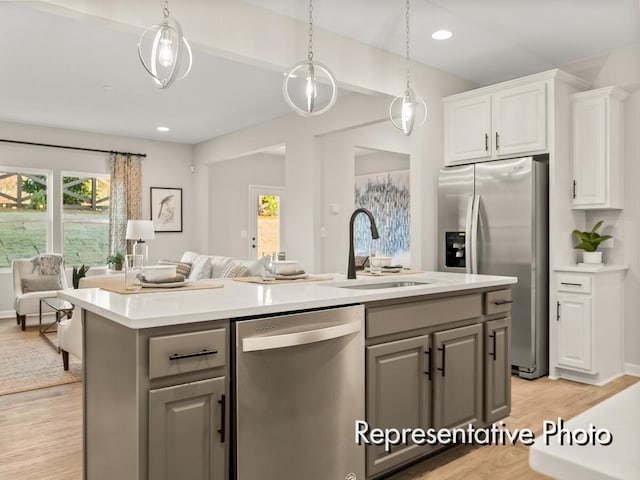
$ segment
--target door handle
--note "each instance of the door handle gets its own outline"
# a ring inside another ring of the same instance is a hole
[[[576,182],[577,181],[573,180],[573,199],[577,198],[576,197]]]
[[[201,356],[214,355],[218,353],[218,350],[214,349],[208,350],[209,349],[204,349],[198,352],[182,353],[175,353],[169,356],[169,360],[176,360],[195,357]]]
[[[276,349],[318,342],[341,337],[360,331],[361,327],[360,321],[356,321],[338,325],[293,333],[244,338],[242,341],[242,351],[245,352]]]
[[[440,351],[442,351],[442,368],[438,367],[437,370],[440,370],[442,373],[443,378],[445,375],[445,371],[446,351],[446,345],[444,345],[440,348],[437,349]]]
[[[221,399],[217,401],[221,406],[221,414],[220,429],[217,430],[220,435],[220,442],[223,443],[225,442],[226,430],[226,399],[225,394],[221,394]]]
[[[471,232],[471,273],[478,274],[478,240],[479,218],[479,207],[481,198],[480,195],[475,195],[472,209]]]
[[[560,319],[560,303],[561,302],[557,301],[557,321],[561,320]]]
[[[488,152],[489,148],[489,137],[487,133],[485,133],[485,151]]]
[[[561,283],[561,285],[569,286],[582,287],[582,284],[580,283],[562,282],[559,282]]]
[[[492,338],[493,348],[493,352],[491,352],[490,351],[489,356],[492,356],[494,361],[496,361],[496,333],[494,332],[488,336]]]
[[[499,306],[507,304],[511,304],[514,302],[511,300],[497,300],[493,302],[494,305]]]
[[[499,145],[499,134],[497,131],[495,135],[496,139],[496,150],[499,150],[500,146]]]
[[[471,235],[473,222],[473,208],[475,196],[473,195],[469,197],[467,204],[467,212],[465,226],[465,273],[472,273],[472,246],[473,240]]]
[[[426,371],[424,372],[427,376],[431,381],[431,347],[424,352],[426,356],[427,354],[428,360],[428,366]]]

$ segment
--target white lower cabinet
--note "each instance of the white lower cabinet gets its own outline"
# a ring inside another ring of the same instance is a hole
[[[555,269],[555,314],[550,318],[551,378],[559,377],[592,384],[601,385],[623,373],[623,346],[624,319],[623,312],[625,266],[602,266],[598,267],[559,267]]]

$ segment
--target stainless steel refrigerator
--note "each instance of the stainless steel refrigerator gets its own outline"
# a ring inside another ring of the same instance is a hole
[[[539,156],[493,161],[445,168],[440,171],[438,200],[439,248],[439,271],[516,276],[519,282],[512,287],[512,342],[511,354],[512,372],[524,378],[532,379],[548,374],[548,156]]]

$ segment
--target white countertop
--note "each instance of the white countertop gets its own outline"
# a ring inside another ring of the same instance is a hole
[[[433,272],[426,272],[419,274],[386,276],[381,278],[375,277],[360,277],[355,280],[347,280],[344,274],[332,274],[334,280],[330,281],[268,285],[236,282],[230,279],[211,279],[217,283],[224,283],[223,288],[188,291],[172,291],[123,295],[95,288],[62,291],[57,295],[79,307],[93,312],[129,328],[140,329],[227,318],[233,318],[343,305],[398,298],[453,292],[514,284],[518,280],[514,277]],[[382,282],[411,281],[433,282],[425,285],[397,288],[364,290],[337,288],[342,285]]]
[[[613,442],[609,445],[588,445],[584,446],[572,445],[560,445],[557,440],[559,436],[549,436],[548,442],[544,442],[544,436],[538,437],[529,450],[529,463],[534,470],[558,479],[579,479],[584,480],[607,479],[640,479],[640,383],[636,383],[564,423],[564,429],[575,431],[579,429],[589,429],[590,423],[599,429],[607,429],[613,436]]]

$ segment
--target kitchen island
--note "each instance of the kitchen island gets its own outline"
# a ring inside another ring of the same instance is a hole
[[[344,390],[361,395],[356,403],[358,417],[377,427],[450,428],[465,424],[485,425],[508,415],[510,407],[509,316],[511,299],[509,286],[516,278],[431,272],[420,274],[350,280],[336,274],[333,281],[277,285],[262,285],[216,279],[224,288],[122,295],[99,289],[68,290],[59,295],[83,310],[84,422],[84,479],[95,480],[105,478],[162,480],[175,478],[242,479],[264,478],[241,473],[238,466],[253,461],[251,456],[239,451],[238,412],[242,404],[261,406],[267,422],[278,404],[256,394],[248,400],[241,390],[251,371],[238,378],[242,365],[240,351],[258,349],[253,344],[238,342],[236,326],[257,320],[265,325],[250,342],[263,343],[275,318],[302,318],[308,314],[331,316],[332,311],[352,309],[362,325],[357,358],[340,366],[358,373],[360,380],[341,383]],[[365,453],[366,449],[366,478],[378,478],[436,450],[437,446],[409,444],[394,446],[390,452],[378,445],[356,446],[354,441],[352,421],[341,444],[355,448],[352,460],[359,465],[341,477],[365,478]],[[253,385],[268,372],[276,382],[289,368],[264,370],[249,383]],[[291,458],[304,455],[302,451],[278,460],[286,472],[294,470]],[[298,438],[293,442],[313,450],[314,438]],[[328,330],[356,335],[353,327],[331,326]],[[306,374],[311,380],[323,369],[321,362]],[[323,409],[320,405],[305,416],[319,416]],[[288,355],[307,346],[286,348]],[[302,406],[292,403],[292,418]],[[266,426],[254,425],[256,434]],[[304,470],[303,478],[316,478]]]

